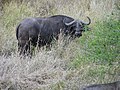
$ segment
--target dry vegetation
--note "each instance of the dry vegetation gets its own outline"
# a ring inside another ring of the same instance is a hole
[[[0,9],[0,90],[78,90],[83,87],[90,84],[99,83],[106,83],[120,80],[120,54],[119,56],[120,48],[120,15],[119,17],[120,9],[119,0],[16,0],[1,0],[1,6],[3,6],[2,11]],[[18,23],[23,19],[27,17],[41,17],[54,15],[57,14],[62,14],[70,16],[74,18],[79,19],[78,18],[86,20],[86,16],[90,16],[92,20],[91,29],[93,30],[90,32],[84,32],[82,37],[71,42],[67,47],[63,48],[62,46],[64,42],[62,41],[58,41],[61,42],[53,46],[51,51],[40,50],[42,51],[36,53],[32,59],[26,58],[20,58],[17,53],[17,41],[15,35],[15,29]]]

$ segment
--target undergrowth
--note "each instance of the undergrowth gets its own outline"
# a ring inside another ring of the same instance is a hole
[[[79,43],[81,48],[80,54],[76,55],[75,61],[74,59],[72,63],[76,67],[80,66],[82,62],[94,62],[98,64],[111,64],[109,65],[116,63],[116,62],[120,63],[119,61],[120,59],[120,53],[119,55],[120,51],[120,21],[112,20],[114,19],[110,19],[108,20],[95,22],[97,23],[93,25],[95,26],[92,26],[92,30],[88,32],[85,32],[82,38],[80,39],[78,45]]]

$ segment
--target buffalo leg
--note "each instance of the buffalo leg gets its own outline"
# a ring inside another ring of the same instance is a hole
[[[29,55],[30,53],[30,42],[26,40],[20,40],[22,41],[18,43],[18,47],[19,55]]]

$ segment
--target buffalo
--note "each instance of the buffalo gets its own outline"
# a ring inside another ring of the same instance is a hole
[[[86,87],[82,90],[120,90],[120,81],[116,81],[116,82],[104,84],[100,84],[92,85]]]
[[[57,40],[59,39],[59,35],[61,32],[63,36],[69,36],[73,39],[77,37],[78,37],[82,36],[82,32],[86,29],[84,28],[87,24],[88,26],[91,22],[91,20],[88,16],[87,19],[88,17],[88,22],[85,22],[81,20],[76,20],[68,16],[62,15],[54,15],[54,16],[39,18],[40,17],[33,18],[29,18],[25,19],[22,21],[20,23],[17,27],[16,30],[16,37],[18,41],[18,49],[20,53],[19,54],[31,53],[31,49],[30,45],[35,46],[33,47],[39,46],[37,47],[48,46],[48,48],[51,44],[52,40],[56,39]]]

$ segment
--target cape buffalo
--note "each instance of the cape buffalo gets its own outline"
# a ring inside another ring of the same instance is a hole
[[[120,81],[117,81],[112,83],[102,84],[92,85],[85,88],[82,90],[120,90]]]
[[[18,49],[20,52],[20,54],[25,54],[26,52],[30,53],[30,45],[32,45],[36,47],[37,44],[39,47],[47,45],[48,46],[50,45],[52,40],[54,39],[58,40],[58,37],[61,32],[64,36],[68,36],[68,35],[72,38],[74,38],[82,36],[82,31],[84,31],[84,27],[85,25],[89,25],[91,23],[91,19],[88,17],[87,17],[89,21],[90,22],[84,22],[80,20],[76,20],[70,17],[62,15],[54,15],[54,16],[42,18],[28,18],[23,20],[17,27],[16,31],[16,35],[18,42]]]

